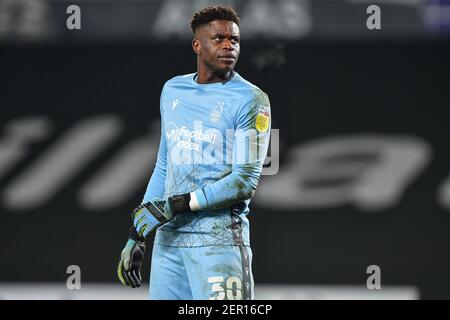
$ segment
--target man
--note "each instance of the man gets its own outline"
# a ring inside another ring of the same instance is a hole
[[[240,53],[239,17],[232,8],[218,6],[205,8],[193,15],[191,26],[194,36],[192,47],[197,56],[197,72],[172,78],[164,85],[161,95],[160,106],[162,131],[157,161],[142,204],[134,210],[130,238],[122,253],[117,274],[123,284],[138,288],[142,282],[140,270],[145,248],[145,239],[151,231],[157,229],[152,254],[150,282],[150,299],[253,299],[252,253],[249,240],[248,204],[256,189],[269,143],[270,127],[270,103],[265,93],[233,71]]]

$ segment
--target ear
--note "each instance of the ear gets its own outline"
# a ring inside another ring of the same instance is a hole
[[[200,55],[201,49],[201,45],[199,40],[194,38],[192,41],[192,47],[194,52],[198,55]]]

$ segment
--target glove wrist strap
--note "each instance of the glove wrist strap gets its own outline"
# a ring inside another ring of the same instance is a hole
[[[133,224],[130,228],[130,231],[129,238],[137,242],[140,242],[145,243],[145,238],[141,237],[137,232]]]

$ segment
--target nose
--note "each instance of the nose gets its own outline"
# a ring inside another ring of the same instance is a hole
[[[230,39],[224,39],[223,42],[223,49],[231,51],[234,50],[233,44],[232,43]]]

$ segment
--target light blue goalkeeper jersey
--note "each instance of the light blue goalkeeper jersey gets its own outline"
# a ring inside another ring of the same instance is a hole
[[[249,223],[246,216],[249,212],[248,204],[257,187],[269,143],[271,116],[268,95],[235,72],[227,81],[209,84],[200,84],[196,82],[196,73],[174,77],[165,83],[161,95],[160,105],[161,121],[161,138],[156,165],[148,185],[143,202],[156,198],[166,198],[173,195],[194,192],[201,207],[201,211],[179,215],[157,229],[155,243],[163,246],[186,247],[242,245],[249,245]]]

